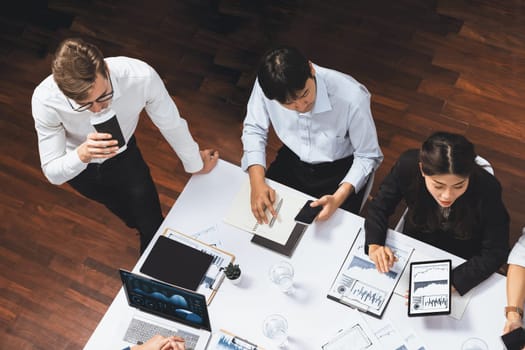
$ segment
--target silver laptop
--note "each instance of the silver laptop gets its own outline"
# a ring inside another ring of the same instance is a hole
[[[120,274],[129,306],[139,309],[132,318],[124,336],[124,341],[130,344],[140,344],[145,342],[157,333],[165,336],[178,335],[185,339],[186,350],[204,350],[211,336],[211,328],[205,296],[201,294],[136,274],[120,269]]]

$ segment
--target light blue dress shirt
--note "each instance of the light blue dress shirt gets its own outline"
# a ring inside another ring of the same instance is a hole
[[[279,139],[305,162],[312,164],[334,161],[354,154],[353,164],[342,181],[353,185],[356,193],[365,185],[369,175],[378,168],[384,157],[378,143],[377,134],[370,107],[370,94],[366,88],[350,76],[337,71],[314,65],[316,77],[316,99],[313,109],[307,113],[301,113],[284,108],[278,101],[266,98],[257,80],[247,105],[247,114],[244,121],[242,139],[244,153],[241,162],[242,169],[246,171],[250,165],[259,164],[266,168],[266,146],[269,127],[272,125]]]

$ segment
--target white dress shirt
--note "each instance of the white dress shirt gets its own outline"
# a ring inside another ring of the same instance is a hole
[[[146,63],[139,60],[126,57],[105,58],[108,67],[114,93],[110,106],[116,113],[122,132],[127,143],[134,133],[138,123],[140,113],[144,109],[181,160],[185,170],[190,173],[199,171],[203,166],[198,145],[192,138],[186,122],[180,115],[176,106],[156,71]],[[42,169],[49,181],[54,184],[61,184],[72,179],[88,166],[81,161],[76,150],[85,140],[88,134],[96,131],[89,121],[93,115],[91,111],[78,112],[74,111],[50,75],[37,86],[32,97],[32,113],[35,121]]]
[[[264,94],[257,79],[247,106],[247,113],[244,123],[242,139],[244,151],[241,163],[242,169],[246,171],[250,165],[259,164],[266,168],[266,149],[268,130],[271,123],[278,137],[289,148],[303,161],[312,164],[334,161],[354,154],[354,162],[341,183],[346,182],[353,185],[356,193],[364,186],[368,177],[382,162],[383,156],[378,143],[377,134],[370,107],[370,94],[366,88],[350,76],[333,70],[314,65],[316,80],[316,99],[313,109],[307,113],[301,113],[284,108],[277,100],[269,100]]]
[[[508,264],[510,264],[519,265],[525,267],[525,227],[523,233],[523,234],[515,244],[512,249],[509,255],[508,260]]]

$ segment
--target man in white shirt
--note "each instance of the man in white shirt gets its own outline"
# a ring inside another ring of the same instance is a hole
[[[80,39],[66,39],[58,47],[52,65],[52,73],[37,86],[32,97],[32,112],[38,137],[39,151],[43,173],[52,184],[59,185],[67,182],[81,194],[103,204],[132,228],[136,228],[140,234],[141,252],[144,250],[163,220],[158,194],[147,166],[142,157],[134,136],[140,113],[144,109],[182,161],[185,170],[190,173],[207,173],[217,164],[218,152],[209,149],[201,151],[189,132],[186,121],[182,118],[159,76],[152,67],[141,61],[125,57],[105,58],[97,47]],[[119,148],[115,139],[110,133],[97,132],[92,122],[103,115],[116,115],[126,145]]]
[[[244,122],[242,138],[244,152],[241,163],[243,169],[249,173],[251,188],[251,205],[253,214],[259,223],[269,223],[265,210],[276,216],[274,206],[275,192],[265,181],[265,176],[318,198],[311,206],[323,206],[317,220],[327,220],[338,207],[358,214],[363,196],[363,190],[371,173],[379,166],[383,158],[370,108],[370,94],[364,86],[348,75],[312,64],[298,49],[291,47],[280,47],[269,51],[263,58],[247,107],[247,114]],[[266,144],[270,123],[283,144],[271,166],[266,170]]]

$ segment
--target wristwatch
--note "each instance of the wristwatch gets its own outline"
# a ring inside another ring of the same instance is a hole
[[[508,312],[514,312],[518,313],[521,318],[523,318],[523,309],[517,306],[506,306],[504,309],[505,317],[507,317]]]

